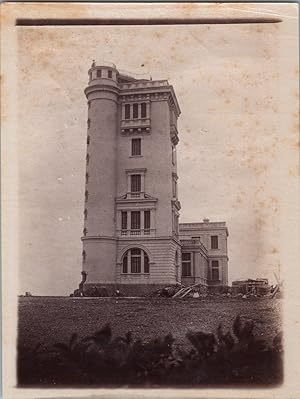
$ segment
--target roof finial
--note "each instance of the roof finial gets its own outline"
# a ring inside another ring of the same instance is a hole
[[[94,58],[91,66],[91,67],[95,67],[96,65]]]

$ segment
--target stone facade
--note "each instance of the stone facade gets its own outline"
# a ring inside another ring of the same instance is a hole
[[[227,256],[227,241],[223,242],[226,226],[210,223],[205,234],[202,225],[200,238],[194,239],[187,227],[192,225],[182,224],[179,232],[179,219],[180,203],[178,199],[176,147],[178,143],[177,119],[181,113],[173,87],[165,80],[136,79],[119,72],[114,65],[106,65],[96,66],[94,62],[89,72],[89,82],[85,92],[88,103],[86,170],[83,242],[83,269],[88,275],[83,287],[107,286],[111,291],[114,287],[129,293],[139,292],[146,293],[154,288],[179,283],[185,279],[185,283],[202,282],[205,286],[212,280],[210,273],[212,260],[217,258],[220,263],[220,284],[227,284],[227,262],[222,256]],[[210,234],[218,234],[220,238],[220,250],[214,251],[207,247]],[[190,271],[185,259],[185,274],[192,274],[182,278],[182,248],[186,255],[190,251],[192,258]],[[198,229],[194,236],[199,236]]]
[[[182,223],[179,225],[180,239],[182,246],[182,253],[188,252],[192,254],[191,260],[192,264],[192,276],[187,280],[192,283],[202,282],[206,285],[211,286],[228,286],[228,253],[227,244],[228,230],[225,222],[211,222],[207,219],[204,219],[204,221],[200,223]],[[183,283],[188,277],[182,277]]]

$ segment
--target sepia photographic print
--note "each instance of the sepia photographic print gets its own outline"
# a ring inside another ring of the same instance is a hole
[[[299,398],[299,250],[299,133],[298,4],[286,3],[8,3],[1,4],[2,136],[2,200],[3,388],[4,398],[120,397],[221,398]]]

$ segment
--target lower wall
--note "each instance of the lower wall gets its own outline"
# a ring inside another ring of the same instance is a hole
[[[85,283],[83,289],[85,296],[113,296],[117,288],[120,292],[121,296],[146,296],[151,294],[155,294],[155,292],[167,286],[164,284],[101,284]]]

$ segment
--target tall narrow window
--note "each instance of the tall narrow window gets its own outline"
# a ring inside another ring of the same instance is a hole
[[[183,277],[187,277],[191,276],[191,253],[182,253],[182,275]]]
[[[213,260],[212,263],[211,277],[213,281],[219,280],[219,261],[217,260]]]
[[[176,163],[176,147],[174,146],[172,146],[172,164],[175,165]]]
[[[121,223],[121,229],[123,230],[127,230],[127,213],[126,211],[122,211],[121,214],[122,215],[121,218],[122,218]]]
[[[140,211],[132,211],[131,214],[131,229],[135,230],[139,230],[140,228]]]
[[[87,189],[85,192],[85,201],[88,201],[89,193]]]
[[[147,114],[146,116],[146,103],[141,103],[141,116],[142,118],[146,118]]]
[[[179,218],[176,214],[175,217],[175,234],[177,234],[178,236],[179,230]]]
[[[141,192],[141,175],[137,174],[133,175],[131,175],[131,192],[135,193],[137,192]]]
[[[82,252],[82,259],[84,263],[86,260],[86,252],[84,249]]]
[[[88,165],[89,164],[90,156],[87,152],[86,159],[86,164]]]
[[[84,211],[84,219],[87,220],[87,216],[88,212],[86,208]]]
[[[173,184],[172,189],[173,193],[172,194],[174,198],[177,198],[177,183],[175,179],[173,179]]]
[[[139,104],[135,103],[133,105],[133,118],[136,119],[138,118],[138,105]]]
[[[125,119],[130,119],[130,104],[125,104]]]
[[[134,156],[140,156],[141,154],[141,138],[134,138],[136,139],[132,139],[131,146],[131,155]]]
[[[149,230],[150,228],[150,212],[151,211],[148,210],[144,211],[144,228],[145,230]]]
[[[86,176],[86,184],[88,184],[89,178],[89,174],[87,171]]]
[[[108,78],[112,78],[112,71],[110,70],[108,70]]]
[[[144,251],[144,273],[148,273],[147,274],[149,273],[149,260],[148,256]]]
[[[123,259],[122,270],[123,273],[127,273],[128,271],[128,252],[124,255]]]
[[[218,236],[211,236],[211,249],[218,249]]]
[[[87,127],[89,130],[90,126],[90,119],[87,119]]]
[[[139,249],[131,249],[131,273],[141,273],[141,250]]]
[[[87,145],[91,144],[90,143],[90,136],[88,134],[87,139]]]
[[[97,71],[97,78],[101,78],[101,71],[99,68]]]

